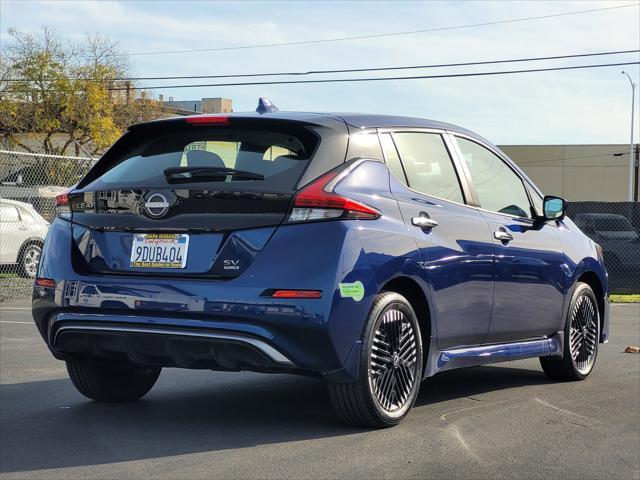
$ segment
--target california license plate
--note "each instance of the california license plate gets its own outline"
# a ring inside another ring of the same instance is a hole
[[[131,267],[142,268],[173,268],[178,269],[186,267],[187,256],[189,243],[189,234],[134,234],[131,253],[130,263]]]

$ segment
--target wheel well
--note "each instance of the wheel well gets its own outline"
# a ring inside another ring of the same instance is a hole
[[[426,296],[420,286],[413,280],[407,277],[396,277],[383,286],[382,291],[393,291],[405,297],[409,302],[413,308],[417,316],[423,344],[423,367],[426,368],[428,358],[431,329],[430,312]]]
[[[597,300],[599,313],[600,317],[600,328],[602,332],[602,326],[604,319],[604,303],[605,301],[603,288],[599,278],[595,272],[591,271],[587,271],[580,276],[578,280],[579,282],[583,282],[589,285],[593,291],[595,295]]]

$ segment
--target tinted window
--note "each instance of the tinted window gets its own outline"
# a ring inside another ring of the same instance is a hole
[[[522,217],[531,217],[531,209],[528,197],[523,183],[519,176],[499,157],[484,147],[472,141],[457,137],[457,141],[465,161],[469,168],[474,185],[482,208],[491,211]]]
[[[395,133],[393,136],[399,151],[403,166],[406,173],[409,185],[414,190],[430,195],[462,203],[464,202],[460,184],[451,159],[446,148],[444,141],[440,134],[416,133]]]
[[[0,221],[5,222],[19,222],[20,220],[18,210],[14,206],[10,205],[2,204],[4,205],[0,205]]]
[[[87,295],[97,295],[98,293],[97,289],[93,286],[87,286],[82,290],[82,294]]]
[[[266,190],[292,190],[301,176],[317,144],[318,138],[308,130],[299,129],[295,132],[279,131],[199,127],[194,129],[164,132],[159,132],[153,136],[130,134],[128,149],[113,160],[99,180],[102,185],[140,186],[166,188],[169,183],[165,177],[164,170],[171,167],[229,168],[262,175],[263,179],[249,179],[239,176],[223,175],[198,182],[198,188],[207,183],[228,184],[234,189],[243,184]]]
[[[406,177],[395,146],[392,138],[390,134],[383,134],[380,136],[384,154],[386,159],[387,164],[391,172],[403,183],[407,185]]]
[[[382,161],[383,159],[380,143],[378,136],[377,131],[371,131],[369,132],[357,133],[350,136],[347,158],[349,159],[359,157],[378,160]]]

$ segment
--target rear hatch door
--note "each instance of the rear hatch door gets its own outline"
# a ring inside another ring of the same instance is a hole
[[[146,124],[132,128],[107,153],[70,195],[71,218],[73,225],[76,266],[87,273],[102,274],[231,277],[240,275],[267,243],[273,232],[287,217],[293,195],[313,159],[319,156],[323,135],[331,134],[326,128],[304,122],[273,119],[201,116]]]

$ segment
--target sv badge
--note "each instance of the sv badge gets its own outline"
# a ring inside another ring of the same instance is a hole
[[[234,259],[225,259],[223,262],[223,269],[226,270],[239,270],[240,266],[240,260]]]

